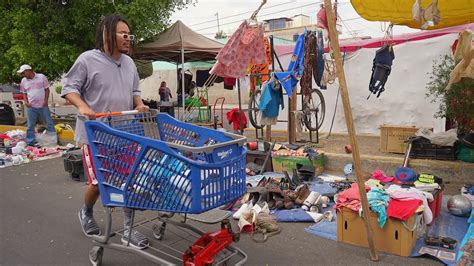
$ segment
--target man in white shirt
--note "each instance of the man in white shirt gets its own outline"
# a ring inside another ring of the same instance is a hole
[[[44,122],[48,131],[55,134],[54,122],[51,117],[50,111],[48,107],[49,89],[49,84],[45,75],[33,72],[31,66],[27,65],[22,65],[17,72],[23,76],[20,86],[20,90],[25,94],[25,104],[27,108],[27,127],[26,142],[30,145],[35,145],[35,126],[39,116]]]

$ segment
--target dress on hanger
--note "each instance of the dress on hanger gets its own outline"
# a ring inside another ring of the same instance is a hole
[[[263,23],[257,23],[256,25],[252,25],[249,21],[245,20],[239,27],[216,57],[217,61],[209,73],[222,77],[240,78],[245,76],[251,59],[254,64],[264,64],[266,61],[264,38],[264,32]]]

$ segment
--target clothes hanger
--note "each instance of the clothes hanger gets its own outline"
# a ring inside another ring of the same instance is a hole
[[[393,23],[390,23],[386,30],[385,29],[385,33],[383,41],[384,45],[375,52],[378,53],[388,49],[389,53],[393,51],[392,45],[393,35]]]
[[[267,0],[262,0],[262,2],[258,8],[253,12],[250,18],[250,19],[247,20],[247,22],[249,25],[250,26],[258,26],[257,15],[262,7],[267,3]]]

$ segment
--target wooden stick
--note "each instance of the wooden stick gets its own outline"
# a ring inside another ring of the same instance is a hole
[[[271,130],[272,126],[271,125],[267,125],[266,127],[265,134],[265,138],[264,136],[265,141],[270,142],[271,140],[271,134],[272,128]]]
[[[365,184],[363,176],[363,171],[361,163],[356,135],[351,109],[349,97],[342,60],[338,38],[336,31],[335,18],[333,11],[331,0],[324,0],[329,30],[330,42],[335,60],[337,73],[340,86],[341,97],[343,104],[345,117],[353,151],[352,153],[357,179],[365,224],[366,228],[371,260],[374,261],[378,261],[378,257],[373,238],[373,232],[370,224],[369,215],[370,210],[365,189]]]
[[[295,114],[297,103],[297,89],[296,85],[293,89],[292,94],[292,98],[288,97],[288,107],[289,105],[288,112],[288,141],[291,145],[296,143],[296,123]]]

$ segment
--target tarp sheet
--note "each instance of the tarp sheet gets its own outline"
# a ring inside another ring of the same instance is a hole
[[[412,28],[421,28],[421,25],[413,19],[413,15],[412,10],[415,0],[386,0],[382,1],[378,0],[351,0],[352,5],[358,14],[366,20],[375,21],[386,21],[398,25],[405,25]],[[437,6],[440,12],[440,23],[430,28],[431,29],[436,29],[459,25],[473,22],[474,14],[474,0],[458,0],[454,1],[446,0],[438,0],[438,5]],[[421,0],[421,6],[423,9],[427,8],[434,0]]]

